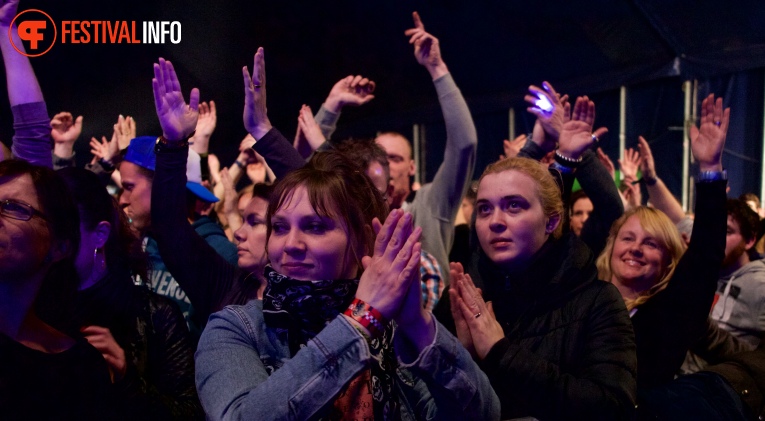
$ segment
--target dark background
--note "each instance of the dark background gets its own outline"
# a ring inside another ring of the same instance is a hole
[[[139,135],[160,134],[151,92],[152,63],[161,56],[174,62],[185,93],[198,86],[203,100],[216,100],[219,123],[210,148],[225,164],[232,162],[244,131],[241,120],[243,97],[241,66],[250,66],[257,46],[265,47],[268,84],[268,105],[270,120],[289,138],[293,137],[299,108],[304,102],[316,111],[334,83],[348,74],[361,74],[377,81],[376,99],[361,109],[345,109],[337,135],[372,136],[379,130],[396,130],[411,136],[413,123],[424,123],[427,135],[426,178],[432,177],[442,157],[445,135],[437,99],[428,74],[415,60],[403,30],[412,27],[411,11],[418,9],[428,31],[440,39],[443,56],[472,111],[479,135],[478,173],[502,152],[501,140],[508,136],[508,108],[516,108],[516,133],[530,132],[533,121],[521,100],[528,85],[548,80],[560,91],[575,95],[588,94],[597,101],[597,126],[608,126],[612,132],[600,143],[615,162],[618,152],[619,85],[628,85],[627,147],[635,146],[639,133],[651,141],[661,174],[679,196],[683,121],[683,80],[699,79],[700,98],[709,91],[726,95],[726,103],[733,106],[733,119],[723,162],[731,174],[731,194],[759,190],[762,147],[765,50],[765,3],[754,0],[713,1],[707,0],[614,0],[526,2],[503,0],[277,2],[231,0],[139,2],[108,2],[88,0],[74,2],[21,0],[20,10],[39,8],[50,14],[60,27],[61,20],[127,20],[146,21],[161,20],[182,22],[182,42],[177,45],[56,44],[48,54],[32,60],[52,115],[63,109],[85,117],[83,135],[76,148],[80,162],[89,160],[88,138],[109,134],[119,113],[136,117]],[[0,137],[10,144],[12,121],[7,103],[0,106]]]

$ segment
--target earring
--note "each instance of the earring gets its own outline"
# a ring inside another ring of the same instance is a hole
[[[93,257],[93,266],[94,268],[98,267],[102,273],[106,268],[105,256],[101,257],[99,257],[99,248],[95,248],[94,250]]]

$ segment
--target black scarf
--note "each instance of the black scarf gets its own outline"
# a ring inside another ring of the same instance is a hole
[[[292,357],[312,338],[347,308],[355,296],[359,281],[354,279],[346,280],[297,280],[276,272],[273,268],[267,265],[264,270],[266,285],[263,298],[263,313],[265,322],[268,327],[275,329],[280,337],[287,337]],[[374,418],[378,420],[400,419],[400,407],[394,391],[394,379],[397,367],[397,361],[392,347],[393,329],[389,322],[382,337],[370,341],[369,346],[373,359],[371,365],[371,392],[373,396]],[[321,418],[330,420],[341,419],[345,414],[337,413],[330,405],[330,413]],[[345,394],[345,387],[340,395]]]

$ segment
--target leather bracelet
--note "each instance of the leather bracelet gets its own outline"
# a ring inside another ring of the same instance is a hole
[[[355,297],[343,314],[353,319],[369,331],[372,338],[377,338],[383,335],[385,326],[387,322],[381,313],[365,302]]]
[[[245,165],[239,161],[237,160],[236,159],[235,163],[240,169],[244,169]]]
[[[701,182],[723,181],[728,181],[727,170],[723,170],[721,171],[699,171],[698,181]]]
[[[555,161],[561,165],[565,167],[576,168],[582,161],[581,157],[577,160],[563,156],[556,150],[554,157]]]

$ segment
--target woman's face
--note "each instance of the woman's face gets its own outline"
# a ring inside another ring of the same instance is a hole
[[[238,257],[238,266],[246,271],[255,272],[260,275],[261,270],[267,262],[265,250],[266,238],[267,231],[266,226],[266,222],[268,202],[260,197],[253,197],[244,209],[243,224],[234,234],[237,241]]]
[[[355,277],[358,267],[349,252],[349,238],[346,225],[340,218],[322,217],[317,214],[311,205],[305,186],[300,186],[288,194],[282,205],[274,214],[271,221],[272,228],[268,243],[268,257],[273,268],[280,273],[301,280],[315,280],[348,279]]]
[[[0,215],[0,279],[22,278],[33,274],[41,269],[51,248],[51,237],[46,221],[36,213],[27,221],[15,219],[4,215]],[[35,187],[31,178],[27,173],[12,179],[0,179],[0,201],[11,200],[24,204],[29,205],[34,209],[41,211]]]
[[[624,285],[630,285],[634,289],[641,291],[649,289],[659,281],[668,264],[668,254],[658,239],[654,238],[643,228],[637,215],[633,215],[627,219],[620,229],[614,241],[614,245],[611,257],[611,268],[614,279]]]
[[[494,263],[507,270],[523,269],[531,258],[543,245],[551,233],[557,227],[558,219],[551,219],[545,216],[538,196],[536,182],[529,176],[518,171],[510,170],[484,176],[478,188],[475,207],[476,217],[476,229],[480,244],[485,253]]]

